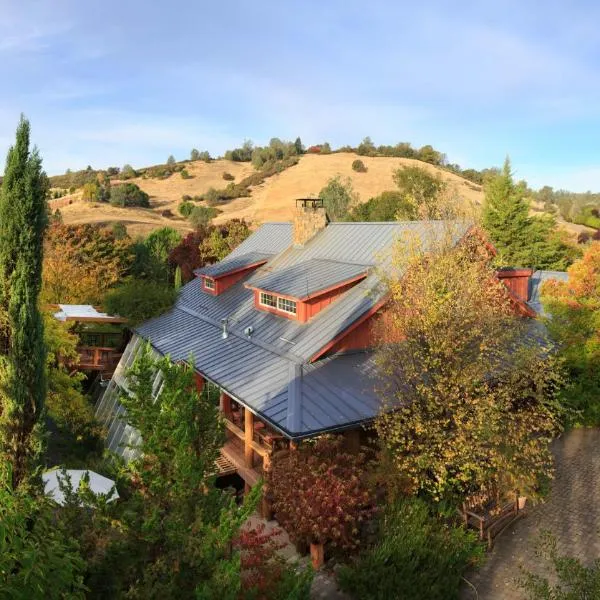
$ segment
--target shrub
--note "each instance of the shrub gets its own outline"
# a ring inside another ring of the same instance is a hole
[[[150,207],[149,199],[149,195],[140,189],[136,184],[130,183],[127,183],[115,186],[111,190],[110,204],[114,206],[127,207],[137,206],[146,208]]]
[[[167,218],[171,218],[174,216],[171,210],[170,209],[166,209],[162,211],[161,212],[161,216]]]
[[[278,552],[286,546],[280,539],[282,531],[278,529],[267,531],[263,523],[254,528],[243,528],[234,543],[234,548],[239,549],[241,558],[241,569],[242,587],[245,591],[244,599],[267,598],[271,600],[308,600],[310,596],[310,590],[312,579],[312,571],[308,569],[299,572],[296,565],[288,563]]]
[[[129,179],[131,178],[135,178],[137,175],[136,171],[129,164],[125,164],[121,170],[120,175],[120,179],[123,180]]]
[[[56,523],[56,510],[46,498],[36,499],[29,495],[13,492],[3,477],[0,483],[0,544],[0,587],[2,598],[9,598],[35,600],[84,599],[86,590],[83,581],[86,566],[79,553],[75,542]]]
[[[374,156],[376,153],[376,149],[370,137],[366,136],[357,148],[357,153],[360,155]]]
[[[200,152],[196,149],[195,148],[191,150],[190,156],[190,160],[192,161],[196,161],[200,159]]]
[[[110,291],[105,298],[105,307],[108,312],[128,319],[131,327],[166,312],[174,304],[177,294],[176,290],[169,284],[163,284],[153,281],[134,280]]]
[[[82,201],[93,202],[99,200],[99,195],[100,191],[97,183],[85,183],[82,189]]]
[[[322,200],[328,215],[331,220],[338,221],[346,219],[351,204],[355,204],[358,198],[353,190],[350,178],[345,182],[342,181],[339,175],[328,181],[327,185],[319,191],[319,198]]]
[[[117,240],[121,240],[127,238],[128,236],[127,228],[124,223],[120,222],[115,222],[112,226],[112,233],[116,241]]]
[[[359,555],[355,561],[341,568],[338,574],[340,584],[342,588],[361,600],[386,600],[390,598],[401,598],[405,600],[449,600],[457,598],[463,572],[468,566],[481,558],[483,551],[474,534],[461,527],[450,526],[431,514],[427,505],[422,499],[400,500],[389,506],[379,520],[379,533],[376,544]]]
[[[363,173],[367,172],[367,168],[364,164],[362,160],[358,159],[357,159],[353,161],[352,165],[352,169],[357,172]]]
[[[194,206],[189,215],[188,218],[193,227],[196,228],[206,225],[215,217],[222,212],[218,209],[213,207],[198,206]]]
[[[231,181],[235,180],[235,176],[228,172],[224,172],[222,175],[222,178],[226,181]]]
[[[188,218],[192,211],[195,207],[193,203],[189,201],[185,201],[181,203],[180,203],[178,207],[179,212],[184,218]]]
[[[361,222],[366,221],[375,221],[373,222],[404,220],[413,220],[417,218],[417,213],[415,207],[405,195],[399,191],[386,191],[377,196],[369,199],[367,202],[361,203],[352,208],[350,212],[349,220]]]
[[[172,166],[176,164],[176,161],[173,155],[170,155],[167,160],[166,163],[167,165]]]
[[[358,546],[360,525],[373,513],[373,496],[364,476],[367,461],[364,454],[352,454],[345,452],[339,439],[321,438],[315,443],[305,443],[299,450],[282,453],[274,458],[272,469],[268,476],[270,498],[278,521],[286,530],[294,542],[302,544],[326,544],[346,550],[354,549]]]
[[[577,241],[578,244],[584,244],[590,241],[591,237],[589,233],[585,231],[583,231],[578,234]]]
[[[185,168],[181,170],[180,173],[182,179],[189,179],[193,178],[193,175],[190,175],[188,171]]]

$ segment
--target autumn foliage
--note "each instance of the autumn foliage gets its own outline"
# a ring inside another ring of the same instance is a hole
[[[374,511],[372,491],[366,480],[365,471],[367,460],[365,454],[351,454],[345,451],[340,440],[322,438],[314,443],[305,443],[297,450],[287,451],[274,457],[272,469],[268,477],[269,492],[277,520],[288,533],[294,542],[306,544],[311,543],[325,544],[347,550],[355,549],[358,545],[361,525]]]
[[[404,274],[388,280],[391,295],[386,323],[388,339],[391,331],[396,339],[404,335],[404,342],[381,345],[378,354],[381,394],[387,401],[377,423],[378,433],[392,465],[391,475],[407,480],[412,491],[439,501],[455,501],[493,482],[508,491],[518,489],[528,494],[534,494],[539,476],[551,474],[552,460],[547,444],[557,426],[557,391],[561,381],[561,372],[534,322],[514,316],[501,283],[496,280],[488,258],[477,241],[455,245],[452,231],[425,254],[418,242],[400,244],[395,251],[395,272]]]
[[[169,262],[172,267],[180,266],[184,283],[194,278],[194,270],[208,264],[220,261],[226,256],[250,235],[249,225],[243,220],[233,219],[221,225],[201,225],[195,231],[188,234],[171,252],[169,256]]]
[[[583,257],[568,269],[569,277],[568,282],[552,280],[545,283],[542,289],[542,298],[545,309],[551,317],[547,322],[547,326],[557,342],[571,376],[571,381],[565,392],[565,398],[570,406],[576,410],[575,420],[597,425],[600,420],[600,242],[594,242],[587,248]]]
[[[96,225],[89,224],[74,226],[54,222],[49,228],[46,235],[44,251],[42,298],[45,303],[70,303],[74,304],[101,303],[105,292],[121,279],[131,260],[130,240],[126,239],[117,240],[112,231]]]

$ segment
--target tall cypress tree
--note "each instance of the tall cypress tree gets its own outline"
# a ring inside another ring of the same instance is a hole
[[[43,337],[43,324],[38,304],[42,275],[43,237],[47,222],[46,194],[48,183],[37,148],[30,151],[30,124],[22,116],[17,129],[15,145],[9,149],[0,196],[0,315],[1,319],[0,348],[0,460],[12,466],[12,484],[14,489],[27,480],[37,465],[42,447],[42,417],[46,392],[45,369],[45,349]]]
[[[498,252],[498,262],[503,266],[520,266],[524,267],[533,266],[530,261],[529,245],[531,241],[532,229],[532,221],[529,215],[529,204],[525,198],[525,191],[522,186],[514,183],[509,159],[506,158],[502,171],[487,184],[485,192],[485,200],[483,208],[483,224]]]

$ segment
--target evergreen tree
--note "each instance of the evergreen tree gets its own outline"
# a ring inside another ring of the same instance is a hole
[[[294,143],[294,147],[296,152],[296,154],[300,155],[304,153],[304,147],[303,145],[300,137],[297,137]]]
[[[531,266],[530,259],[529,244],[531,243],[532,221],[529,215],[529,205],[524,196],[524,189],[514,183],[509,159],[507,156],[501,173],[491,179],[486,187],[483,211],[483,224],[498,252],[498,262],[503,266]]]
[[[501,172],[489,180],[486,186],[483,210],[483,224],[498,252],[497,263],[501,266],[530,267],[538,269],[565,270],[576,256],[571,246],[556,232],[556,222],[551,216],[535,217],[529,215],[530,206],[526,196],[526,186],[524,182],[514,183],[509,160],[507,157]]]
[[[17,129],[15,145],[9,149],[0,197],[0,314],[2,322],[0,339],[0,458],[12,465],[12,484],[15,488],[25,481],[35,466],[41,451],[41,422],[46,392],[45,370],[46,352],[43,339],[43,323],[38,304],[42,275],[43,237],[47,222],[46,192],[48,184],[37,149],[30,150],[30,123],[22,117]]]

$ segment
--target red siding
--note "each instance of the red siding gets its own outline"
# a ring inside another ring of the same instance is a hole
[[[372,314],[368,315],[366,319],[361,323],[344,335],[321,354],[324,355],[329,355],[337,353],[341,353],[353,350],[359,350],[373,348],[380,342],[389,343],[401,341],[401,336],[398,335],[391,320],[391,314],[387,309],[380,307]],[[321,356],[318,354],[312,360]]]
[[[216,284],[216,289],[218,295],[222,293],[234,284],[247,275],[249,271],[254,269],[256,267],[250,267],[250,268],[226,275],[215,280]]]
[[[529,288],[529,280],[533,272],[531,269],[509,269],[503,270],[497,272],[497,276],[510,291],[519,299],[526,302],[528,300]]]
[[[306,306],[306,320],[307,320],[314,316],[338,298],[342,294],[355,285],[355,281],[329,291],[317,297],[309,299],[304,303]]]
[[[205,382],[205,380],[202,376],[197,373],[195,373],[195,379],[196,389],[199,394],[201,394],[203,390]]]
[[[207,293],[214,295],[219,295],[243,278],[250,272],[267,261],[261,261],[261,262],[250,265],[244,268],[222,276],[213,278],[204,276],[201,276],[202,280],[202,289]],[[205,279],[213,279],[216,288],[213,290],[206,288],[204,284]]]
[[[254,289],[254,304],[257,309],[284,317],[302,322],[306,322],[334,301],[345,292],[355,285],[364,275],[345,284],[336,287],[314,297],[304,300],[300,300],[294,297],[276,293],[266,292],[278,297],[285,298],[296,302],[297,311],[295,315],[284,312],[273,307],[264,306],[259,303],[260,292],[265,290]]]

